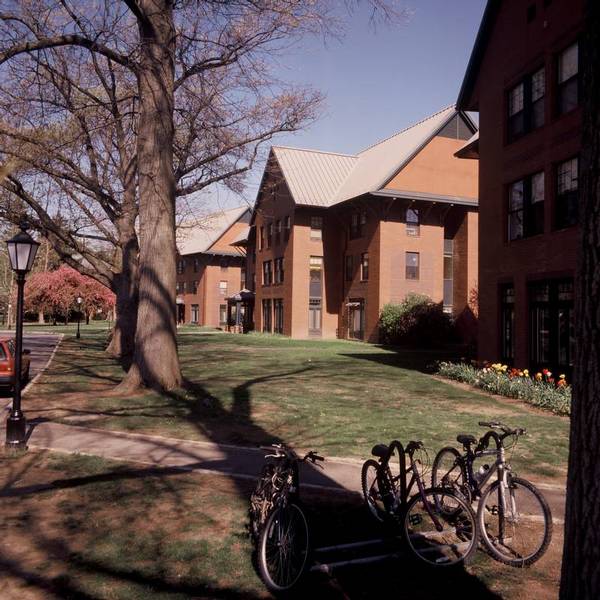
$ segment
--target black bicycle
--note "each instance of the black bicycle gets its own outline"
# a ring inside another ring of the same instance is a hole
[[[490,554],[497,560],[505,564],[517,567],[524,567],[537,561],[546,551],[552,538],[552,517],[550,509],[542,493],[530,482],[515,475],[506,459],[505,440],[510,437],[514,439],[513,449],[519,437],[526,435],[526,428],[511,428],[499,422],[479,422],[479,425],[491,429],[478,440],[473,435],[463,434],[457,436],[457,441],[463,445],[463,454],[453,447],[446,447],[440,450],[434,460],[432,471],[432,486],[445,489],[452,489],[470,503],[478,502],[477,520],[482,540]],[[496,457],[493,465],[483,464],[475,471],[474,462],[488,456]],[[451,511],[452,507],[444,506],[445,496],[438,498],[439,507],[445,511]],[[488,450],[491,440],[495,447]]]
[[[449,566],[468,561],[478,546],[476,517],[469,503],[449,488],[424,488],[424,469],[428,463],[427,454],[421,441],[410,441],[405,449],[399,441],[392,441],[390,445],[379,444],[372,449],[372,453],[379,460],[369,459],[362,466],[362,490],[367,505],[373,516],[380,522],[397,523],[401,525],[403,536],[412,552],[420,559],[434,566]],[[416,484],[417,492],[410,495]],[[438,501],[443,500],[443,511]]]
[[[275,594],[285,592],[296,586],[307,570],[310,552],[310,544],[308,522],[299,501],[299,462],[310,461],[314,464],[325,459],[312,451],[301,458],[291,449],[281,444],[276,444],[264,450],[271,452],[265,457],[271,459],[263,468],[255,489],[251,496],[250,519],[250,530],[257,547],[257,560],[259,573],[268,590]]]

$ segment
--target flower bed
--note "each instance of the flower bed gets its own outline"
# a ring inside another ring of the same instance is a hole
[[[571,388],[568,384],[564,375],[560,375],[558,380],[554,379],[551,372],[545,369],[531,377],[527,369],[521,370],[497,363],[480,368],[472,364],[441,362],[438,368],[438,374],[447,378],[469,384],[492,393],[523,400],[528,403],[547,410],[559,415],[569,415],[571,406]]]

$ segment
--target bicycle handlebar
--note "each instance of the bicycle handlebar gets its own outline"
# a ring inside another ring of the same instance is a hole
[[[502,430],[505,436],[514,435],[525,435],[527,432],[526,428],[511,428],[504,424],[500,422],[493,421],[489,422],[480,421],[479,424],[480,426],[487,427],[491,429],[498,429]]]
[[[280,458],[286,457],[291,460],[295,460],[303,462],[309,460],[314,463],[318,461],[325,461],[325,458],[319,455],[314,451],[310,451],[302,458],[299,457],[293,449],[287,447],[283,444],[273,444],[270,446],[260,446],[261,450],[275,453],[271,454],[268,454],[267,457]]]

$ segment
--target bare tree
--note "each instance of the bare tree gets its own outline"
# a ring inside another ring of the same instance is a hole
[[[144,384],[166,389],[177,387],[181,381],[175,341],[175,196],[188,197],[221,180],[238,190],[244,173],[253,166],[263,143],[281,131],[293,131],[314,118],[321,99],[317,93],[284,85],[273,78],[273,57],[304,34],[325,34],[337,27],[333,1],[273,0],[188,1],[156,0],[106,0],[99,2],[28,0],[17,3],[7,1],[8,11],[0,13],[1,31],[0,63],[5,65],[0,76],[7,116],[2,124],[3,152],[19,160],[20,172],[8,179],[4,188],[33,211],[37,226],[48,235],[66,262],[108,284],[126,303],[117,306],[121,314],[131,305],[138,316],[125,321],[136,324],[134,360],[122,388],[129,389]],[[35,179],[39,173],[45,174],[44,190],[55,198],[53,214],[42,212]],[[371,0],[374,12],[387,18],[399,16],[385,0]],[[115,248],[115,261],[107,261],[104,243]],[[11,104],[11,95],[18,95],[19,103]],[[119,128],[124,143],[119,147]]]
[[[583,133],[581,157],[581,185],[580,220],[582,232],[577,279],[576,310],[576,335],[577,345],[571,421],[564,546],[560,595],[561,600],[594,600],[600,597],[600,460],[600,340],[600,3],[588,0],[586,4],[585,29],[582,41],[581,65],[583,82]]]

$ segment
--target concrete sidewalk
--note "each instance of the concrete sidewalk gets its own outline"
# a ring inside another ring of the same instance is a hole
[[[160,468],[178,468],[245,479],[255,479],[264,463],[265,452],[259,449],[206,442],[184,440],[157,436],[82,427],[49,422],[32,422],[28,443],[29,447],[69,453],[78,453]],[[301,475],[302,485],[338,493],[361,493],[361,461],[354,459],[328,458],[321,469],[309,464],[302,464]],[[535,482],[543,492],[552,510],[555,523],[562,524],[565,501],[565,490],[559,486]]]

